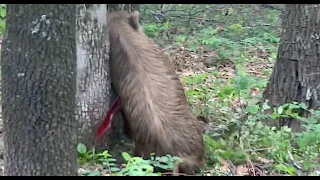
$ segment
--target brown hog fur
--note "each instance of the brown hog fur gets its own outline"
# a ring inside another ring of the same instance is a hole
[[[125,11],[116,11],[108,14],[108,22],[110,45],[110,59],[111,75],[112,81],[117,92],[120,96],[123,109],[131,132],[130,133],[135,145],[134,155],[149,158],[153,152],[158,156],[169,154],[180,157],[182,161],[179,166],[179,172],[188,174],[192,174],[204,164],[205,150],[202,133],[202,128],[199,122],[193,114],[186,100],[182,84],[174,70],[168,57],[162,51],[155,42],[150,39],[145,35],[139,22],[139,12],[129,13]]]

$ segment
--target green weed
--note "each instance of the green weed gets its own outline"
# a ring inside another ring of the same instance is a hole
[[[80,166],[84,167],[88,167],[90,164],[95,166],[100,165],[100,170],[95,170],[91,171],[87,169],[83,173],[82,175],[87,176],[99,176],[107,174],[114,176],[160,176],[163,174],[154,172],[154,168],[159,168],[163,169],[170,170],[174,169],[175,162],[181,162],[180,158],[168,155],[164,156],[156,157],[153,155],[151,155],[151,158],[146,160],[139,157],[131,157],[129,153],[123,152],[122,156],[126,162],[125,167],[119,168],[116,162],[116,159],[112,158],[112,156],[107,150],[100,153],[95,153],[94,149],[89,151],[87,149],[84,144],[79,143],[77,147],[78,154],[78,162]]]

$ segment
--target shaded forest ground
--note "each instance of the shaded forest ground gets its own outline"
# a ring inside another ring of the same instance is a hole
[[[172,5],[167,9],[175,9],[172,11],[160,12],[160,5],[141,5],[141,13],[143,26],[146,34],[158,43],[170,57],[184,85],[186,95],[193,111],[204,125],[205,129],[204,139],[206,144],[207,162],[200,175],[207,176],[214,175],[229,176],[233,175],[248,176],[271,175],[320,175],[320,126],[310,123],[311,128],[303,133],[293,133],[289,128],[284,127],[279,130],[264,125],[262,121],[273,120],[281,116],[297,116],[291,111],[282,111],[286,105],[278,107],[276,113],[269,114],[264,111],[271,107],[266,104],[260,109],[256,104],[261,98],[276,58],[280,37],[280,10],[256,5]],[[107,175],[111,173],[115,175],[158,175],[151,172],[137,168],[144,166],[151,162],[136,160],[140,163],[127,163],[127,167],[121,171],[107,151],[95,154],[82,146],[78,146],[80,168],[79,173],[86,176]],[[172,165],[170,157],[161,159],[168,167]],[[132,159],[127,153],[122,154],[126,160]],[[0,133],[0,151],[2,151],[2,141]],[[299,104],[293,104],[291,110]]]

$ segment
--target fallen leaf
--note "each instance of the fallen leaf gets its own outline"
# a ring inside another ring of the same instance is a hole
[[[236,171],[238,176],[248,176],[249,174],[249,169],[246,167],[242,165],[238,166],[237,167],[237,171]]]
[[[262,163],[265,164],[273,163],[273,160],[268,159],[261,157],[257,157],[257,160]]]
[[[220,169],[222,172],[228,172],[229,170],[229,163],[223,159],[221,157],[220,162],[222,164],[222,168],[221,166]]]

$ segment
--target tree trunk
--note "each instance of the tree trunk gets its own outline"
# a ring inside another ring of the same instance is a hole
[[[133,145],[125,138],[123,130],[123,121],[119,112],[117,113],[113,119],[111,129],[109,129],[108,134],[102,144],[95,144],[95,133],[98,127],[102,122],[111,104],[116,97],[113,91],[111,91],[111,86],[109,73],[109,44],[106,26],[107,8],[106,4],[79,4],[77,10],[77,33],[76,37],[77,51],[77,72],[77,101],[78,109],[76,113],[79,124],[80,135],[78,137],[78,142],[84,143],[89,148],[93,147],[98,148],[106,148],[115,151],[128,151]],[[108,4],[108,10],[132,9],[131,5]],[[139,4],[133,7],[138,8]]]
[[[320,17],[320,6],[315,4],[286,4],[283,20],[283,29],[277,60],[268,84],[263,95],[264,99],[268,99],[271,106],[278,106],[286,103],[295,102],[303,102],[310,108],[318,108],[320,105],[320,73],[319,75],[320,67],[320,50],[319,46],[320,40]],[[299,131],[303,130],[301,122],[291,118],[284,118],[277,122],[267,123],[271,125],[278,127],[286,125],[292,128],[293,131]],[[300,112],[302,116],[308,116],[307,112]]]
[[[115,100],[116,96],[114,92],[111,90],[111,86],[109,72],[109,44],[106,21],[107,15],[107,8],[106,4],[93,4],[89,5],[79,4],[77,10],[77,33],[76,37],[77,51],[77,99],[78,109],[76,113],[79,124],[79,131],[78,142],[84,143],[89,148],[93,147],[107,149],[113,151],[118,151],[117,153],[131,149],[131,145],[128,141],[124,141],[123,121],[119,112],[113,118],[111,129],[108,130],[108,133],[102,144],[95,143],[95,134],[98,127],[102,123],[111,104]]]
[[[76,59],[75,34],[76,9],[75,5],[61,5],[57,4],[53,5],[25,4],[13,5],[9,4],[7,7],[7,23],[5,36],[3,42],[1,63],[2,77],[2,88],[3,98],[2,105],[3,109],[4,131],[4,175],[13,176],[39,176],[44,175],[51,176],[55,175],[66,176],[72,176],[77,175],[76,128],[76,120],[74,115],[75,103],[76,81]]]
[[[109,45],[106,24],[107,13],[106,4],[94,4],[90,5],[80,4],[77,7],[77,27],[76,36],[77,58],[77,91],[76,96],[77,106],[76,117],[79,123],[79,131],[78,142],[84,143],[89,148],[95,147],[95,133],[97,128],[103,121],[107,111],[109,108],[111,94],[110,87],[111,89],[109,73]],[[107,144],[100,145],[106,148]]]

